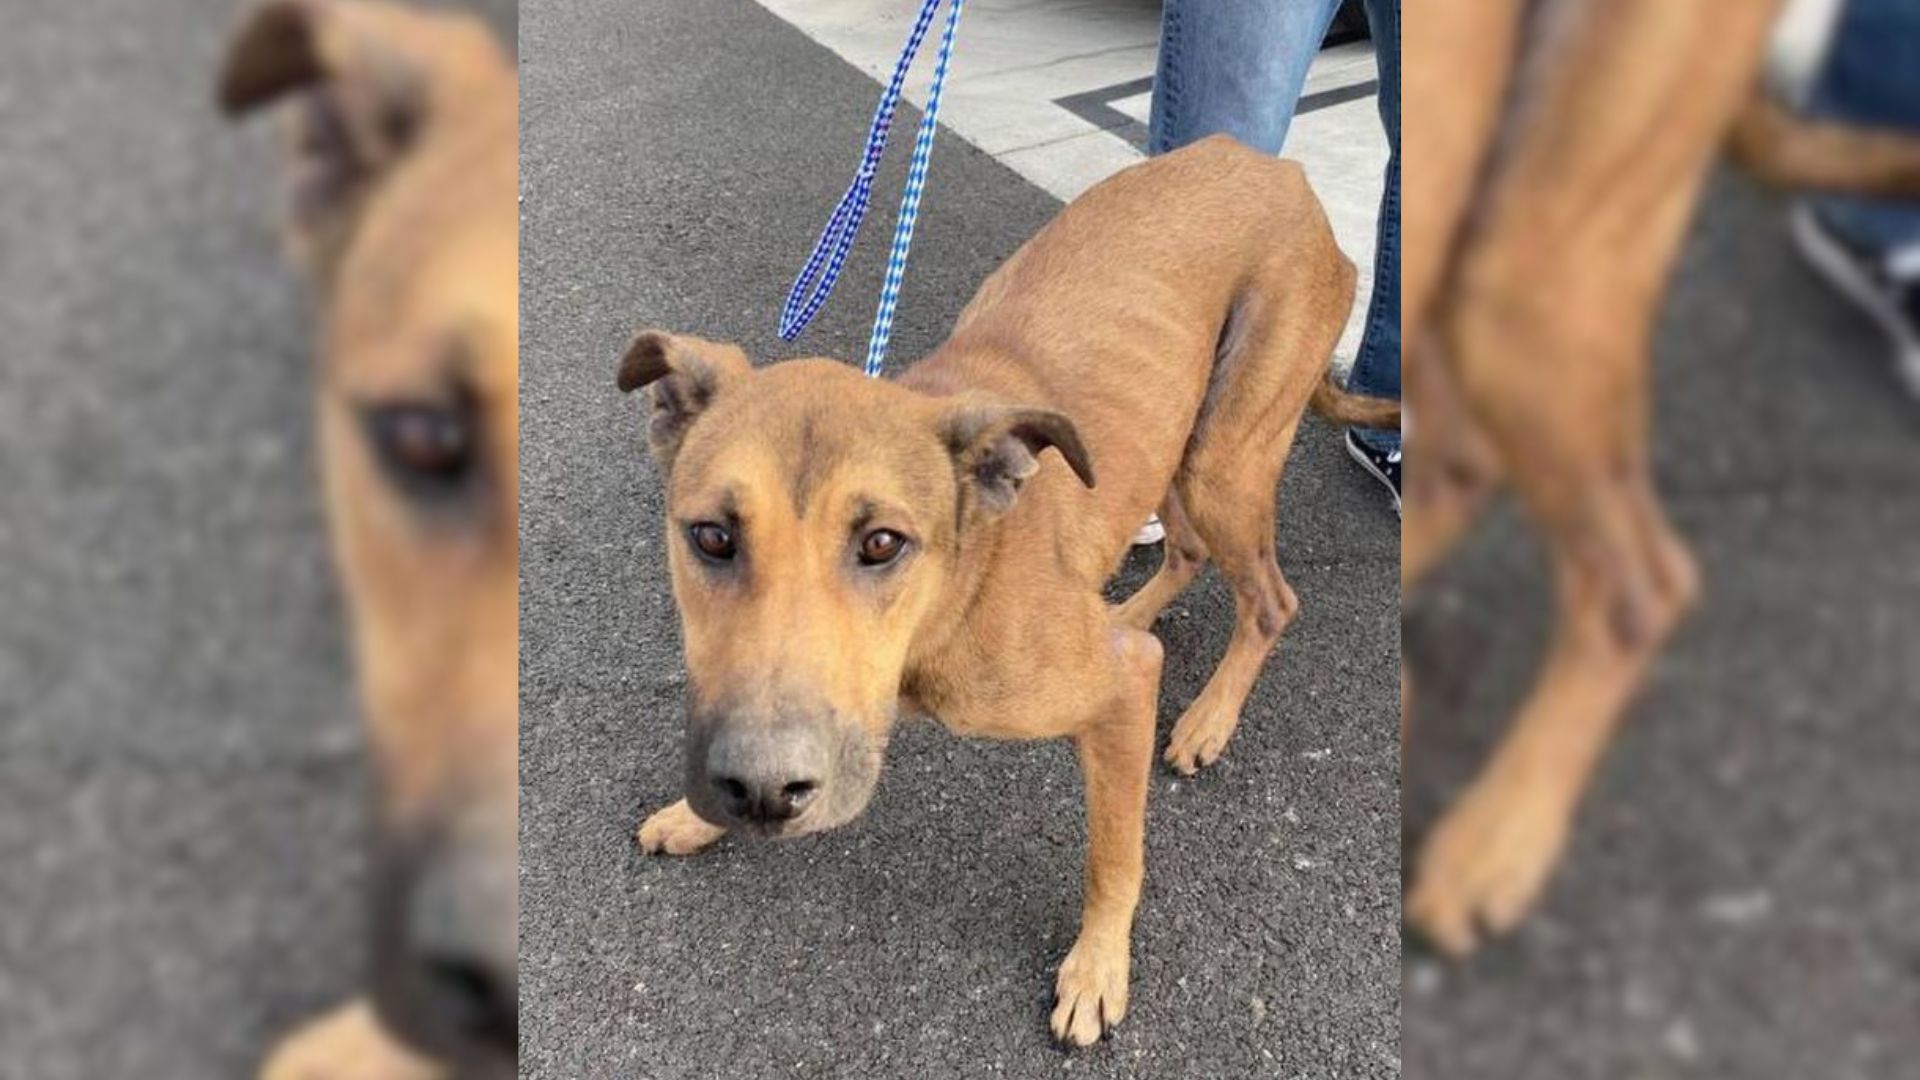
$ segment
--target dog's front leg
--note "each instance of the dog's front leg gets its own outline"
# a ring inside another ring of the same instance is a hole
[[[1117,669],[1108,683],[1116,693],[1074,737],[1085,783],[1089,842],[1081,930],[1058,973],[1051,1029],[1057,1040],[1076,1046],[1092,1045],[1123,1018],[1128,1002],[1131,927],[1143,877],[1146,792],[1154,741],[1154,719],[1162,661],[1161,643],[1152,634],[1132,629],[1114,629],[1113,652]]]
[[[448,1072],[402,1045],[382,1026],[366,999],[357,999],[306,1026],[283,1042],[260,1070],[261,1080],[444,1080]]]
[[[639,828],[636,839],[643,852],[651,854],[687,855],[697,853],[716,842],[725,834],[725,827],[710,824],[696,815],[684,798],[648,816]]]

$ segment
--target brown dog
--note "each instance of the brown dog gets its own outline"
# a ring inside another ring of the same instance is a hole
[[[1417,354],[1409,369],[1412,444],[1403,537],[1403,590],[1410,592],[1453,547],[1501,486],[1512,488],[1550,546],[1559,604],[1558,628],[1537,682],[1491,762],[1426,839],[1406,906],[1407,920],[1443,951],[1456,955],[1515,925],[1535,902],[1557,860],[1577,804],[1621,714],[1662,642],[1697,596],[1698,573],[1654,493],[1649,446],[1649,327],[1711,164],[1731,136],[1739,157],[1776,184],[1920,193],[1920,147],[1913,140],[1801,121],[1755,95],[1760,60],[1779,4],[1772,0],[1478,0],[1413,6],[1405,24],[1406,163],[1404,310]]]
[[[942,346],[895,381],[872,380],[833,360],[797,360],[754,371],[738,348],[651,331],[640,334],[619,365],[620,388],[654,387],[650,443],[668,473],[669,552],[692,690],[686,742],[686,798],[652,815],[638,830],[645,851],[690,854],[729,832],[789,836],[832,827],[858,815],[872,794],[890,729],[901,712],[930,715],[957,733],[1016,739],[1073,738],[1085,778],[1090,840],[1081,934],[1059,970],[1053,1035],[1085,1046],[1122,1018],[1127,1007],[1130,929],[1142,879],[1144,812],[1162,653],[1148,626],[1211,556],[1234,587],[1238,619],[1224,660],[1175,728],[1165,759],[1186,774],[1220,756],[1260,667],[1298,606],[1274,559],[1274,496],[1289,445],[1308,404],[1339,422],[1396,425],[1398,404],[1345,395],[1326,371],[1352,299],[1354,278],[1300,169],[1217,138],[1123,171],[1079,197],[986,281]],[[1151,582],[1119,609],[1100,596],[1139,523],[1157,507],[1168,527],[1166,561]]]
[[[287,116],[286,237],[324,302],[318,412],[328,515],[352,624],[355,659],[380,782],[373,920],[374,993],[313,1024],[286,1043],[263,1070],[272,1078],[384,1078],[440,1075],[442,1062],[470,1075],[513,1075],[516,1050],[517,638],[517,85],[513,65],[475,20],[330,0],[277,0],[255,8],[234,37],[219,84],[219,102],[231,114],[283,102]]]

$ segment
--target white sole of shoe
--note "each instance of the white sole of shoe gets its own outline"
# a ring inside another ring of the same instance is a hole
[[[1150,546],[1163,542],[1166,535],[1164,525],[1156,515],[1149,518],[1141,527],[1130,542],[1134,546]]]
[[[1909,393],[1920,399],[1920,339],[1900,311],[1896,310],[1873,282],[1861,273],[1850,254],[1838,246],[1815,220],[1811,208],[1797,204],[1790,213],[1791,232],[1803,257],[1837,291],[1875,321],[1891,339],[1895,349],[1896,372]]]
[[[1397,515],[1401,515],[1401,499],[1399,493],[1384,472],[1376,466],[1368,455],[1358,444],[1352,436],[1348,434],[1342,441],[1349,456],[1386,488],[1392,498],[1393,507]]]

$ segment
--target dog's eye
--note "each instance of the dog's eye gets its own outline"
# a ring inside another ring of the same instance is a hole
[[[736,552],[734,540],[730,532],[723,526],[712,523],[699,523],[692,526],[689,531],[694,546],[701,554],[711,560],[723,562],[732,560]]]
[[[906,538],[900,533],[886,529],[876,529],[862,536],[859,547],[859,561],[866,566],[883,566],[894,562],[904,550],[907,544]]]
[[[476,440],[471,410],[455,406],[407,403],[369,407],[364,414],[365,426],[378,460],[391,477],[414,494],[436,494],[458,487],[472,471],[476,454]]]

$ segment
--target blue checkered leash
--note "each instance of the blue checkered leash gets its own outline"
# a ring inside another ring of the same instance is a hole
[[[942,1],[926,0],[877,107],[859,170],[828,222],[808,260],[793,284],[782,311],[778,336],[792,342],[813,319],[836,284],[871,199],[872,186],[884,150],[906,75]],[[864,368],[866,376],[878,377],[885,357],[929,165],[941,99],[956,30],[964,0],[951,0],[936,60],[926,106],[914,146]]]

